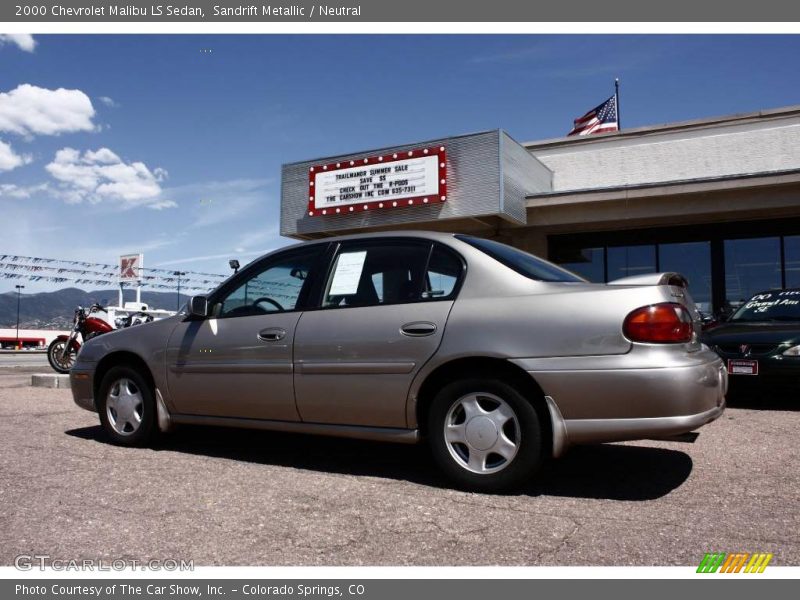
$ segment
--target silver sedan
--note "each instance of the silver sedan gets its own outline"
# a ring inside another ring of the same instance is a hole
[[[672,273],[639,276],[596,285],[541,259],[498,242],[468,236],[425,232],[396,232],[331,238],[287,247],[256,260],[206,296],[195,296],[177,316],[96,337],[84,345],[70,374],[75,403],[96,413],[111,440],[121,445],[142,446],[178,424],[203,424],[322,434],[407,443],[427,440],[436,462],[453,483],[466,489],[495,492],[513,489],[532,477],[545,459],[561,455],[569,445],[671,436],[690,431],[722,415],[728,378],[719,358],[697,340],[697,313],[682,276]]]

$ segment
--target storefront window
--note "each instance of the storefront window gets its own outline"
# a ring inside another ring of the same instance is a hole
[[[730,312],[758,292],[784,287],[800,289],[800,221],[790,229],[791,235],[780,235],[790,226],[782,224],[773,228],[753,225],[752,231],[732,226],[705,232],[702,228],[677,228],[673,230],[592,233],[579,236],[561,234],[550,238],[549,251],[551,260],[593,282],[613,281],[624,277],[657,272],[679,272],[689,280],[689,290],[699,309],[706,314]],[[737,237],[760,233],[761,237]],[[776,234],[767,237],[767,232]]]
[[[758,292],[781,287],[780,237],[724,240],[725,268],[726,309],[738,307],[753,295]]]
[[[786,287],[800,287],[800,236],[786,236],[784,240],[785,274],[785,283]]]
[[[591,282],[598,283],[603,283],[605,279],[604,250],[601,246],[600,248],[581,248],[571,252],[569,257],[563,257],[558,263],[564,268],[577,274]]]
[[[706,241],[695,242],[664,244],[659,245],[659,272],[671,271],[681,273],[689,280],[689,291],[699,310],[710,315],[712,311],[712,287],[710,242]]]
[[[609,247],[607,251],[608,259],[608,281],[613,281],[620,278],[637,275],[656,272],[656,254],[654,245],[640,245],[638,246]]]

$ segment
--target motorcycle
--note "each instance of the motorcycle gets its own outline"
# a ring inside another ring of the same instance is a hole
[[[53,369],[59,373],[65,374],[69,372],[82,345],[94,337],[118,329],[125,328],[153,321],[153,316],[143,312],[138,312],[115,319],[115,327],[103,319],[93,315],[107,310],[96,302],[87,309],[79,306],[75,312],[72,332],[68,335],[61,335],[54,339],[49,346],[47,353],[48,361]]]
[[[47,355],[49,364],[56,372],[64,374],[69,372],[81,347],[81,345],[93,337],[111,331],[115,328],[102,318],[93,315],[99,312],[107,312],[100,304],[96,303],[85,309],[80,306],[75,309],[72,332],[68,335],[60,335],[53,340],[48,347]]]

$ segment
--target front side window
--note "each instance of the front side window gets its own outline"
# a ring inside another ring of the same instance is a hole
[[[250,274],[236,287],[216,303],[214,310],[215,316],[222,318],[259,315],[296,310],[302,294],[306,291],[311,270],[323,250],[319,246],[285,256],[267,260],[262,269]]]
[[[430,251],[430,244],[391,242],[393,243],[361,244],[343,248],[335,259],[325,290],[323,301],[323,307],[367,306],[413,302],[422,299],[425,282],[425,271]]]

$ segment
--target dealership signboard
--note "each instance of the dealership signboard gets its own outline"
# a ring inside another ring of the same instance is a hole
[[[443,229],[456,228],[457,224],[451,222],[487,217],[521,225],[527,222],[526,196],[552,190],[552,172],[502,130],[489,131],[288,164],[282,167],[281,214],[281,235],[303,239],[312,239],[335,233],[349,233],[381,229],[412,227]]]
[[[358,157],[346,161],[312,166],[309,169],[309,216],[336,214],[374,209],[384,209],[428,204],[446,201],[446,146],[434,146],[372,156]]]

